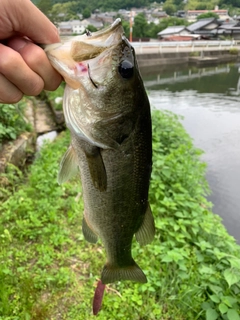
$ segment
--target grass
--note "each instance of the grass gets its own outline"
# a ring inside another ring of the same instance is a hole
[[[133,247],[133,255],[148,277],[148,283],[143,285],[130,282],[121,282],[107,286],[102,308],[98,316],[99,320],[118,319],[138,320],[165,319],[184,320],[203,319],[212,320],[217,319],[238,320],[240,309],[240,248],[232,237],[228,235],[219,218],[211,212],[211,204],[206,201],[208,187],[205,178],[205,164],[199,160],[201,152],[194,148],[191,140],[180,124],[176,116],[164,112],[153,112],[153,131],[154,165],[149,198],[156,222],[156,237],[152,244],[141,248],[134,240]],[[47,143],[26,174],[9,165],[7,174],[1,176],[0,235],[0,320],[64,320],[88,320],[95,319],[91,311],[93,294],[105,260],[105,252],[100,242],[93,246],[84,240],[81,230],[81,223],[83,207],[80,182],[77,178],[59,186],[56,181],[59,162],[69,143],[69,133],[63,132],[53,144]]]

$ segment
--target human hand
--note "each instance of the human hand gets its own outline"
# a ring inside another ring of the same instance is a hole
[[[58,87],[62,80],[61,76],[52,67],[43,49],[36,44],[47,44],[61,42],[56,28],[40,10],[29,0],[0,0],[0,91],[0,102],[5,103],[15,103],[19,101],[24,94],[33,96],[37,95],[44,89],[52,91]]]

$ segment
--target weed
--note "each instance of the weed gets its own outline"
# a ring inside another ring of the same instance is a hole
[[[148,283],[140,284],[124,281],[107,286],[102,309],[98,316],[98,320],[115,319],[144,320],[171,319],[179,320],[188,319],[225,319],[230,320],[239,319],[240,305],[240,249],[232,237],[228,235],[219,218],[211,212],[211,204],[205,200],[209,191],[205,178],[206,165],[199,160],[202,151],[195,149],[191,140],[177,119],[172,113],[155,111],[153,115],[153,137],[154,163],[149,197],[156,224],[156,237],[152,244],[142,248],[134,240],[133,247],[133,255],[148,277]],[[35,319],[54,320],[61,319],[74,320],[93,319],[91,308],[94,289],[105,260],[105,253],[101,244],[91,245],[84,240],[81,230],[82,208],[81,187],[78,177],[60,186],[56,182],[59,161],[69,143],[69,133],[62,133],[55,143],[45,145],[40,155],[29,169],[29,175],[24,179],[20,175],[16,185],[10,171],[10,183],[9,196],[4,197],[0,209],[0,284],[0,319],[8,320]]]
[[[31,126],[26,122],[23,114],[26,103],[26,100],[22,100],[22,101],[14,105],[10,104],[0,104],[0,144],[6,141],[12,140],[16,139],[19,134],[25,131],[29,131],[31,130]]]
[[[230,48],[229,51],[230,54],[234,55],[238,55],[239,50],[237,49],[239,48]]]

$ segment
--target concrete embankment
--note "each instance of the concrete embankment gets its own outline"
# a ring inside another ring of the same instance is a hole
[[[191,52],[192,51],[174,52],[163,52],[155,53],[151,52],[145,53],[140,53],[136,52],[139,67],[144,68],[148,67],[149,68],[160,66],[178,65],[187,64],[193,64],[198,66],[205,65],[203,66],[210,65],[237,61],[240,57],[240,52],[236,50],[235,52],[231,52],[231,50],[225,50],[202,50]]]

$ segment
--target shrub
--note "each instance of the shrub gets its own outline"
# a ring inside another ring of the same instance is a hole
[[[24,99],[23,101],[18,103],[14,105],[10,104],[0,104],[0,144],[6,141],[12,140],[16,139],[19,134],[25,131],[30,131],[31,127],[25,120],[24,115],[25,103]]]
[[[230,54],[234,55],[238,55],[238,48],[230,48],[229,51]]]

